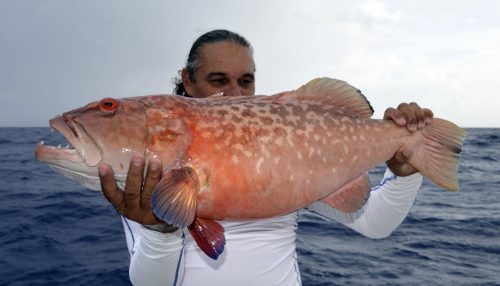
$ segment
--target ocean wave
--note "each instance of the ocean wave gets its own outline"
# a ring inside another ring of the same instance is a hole
[[[327,221],[306,211],[300,212],[297,234],[297,250],[303,285],[454,285],[499,285],[500,245],[500,211],[497,197],[500,186],[500,129],[470,129],[463,149],[459,177],[462,191],[456,193],[446,192],[426,180],[408,216],[389,238],[377,240],[367,238],[340,224]],[[0,193],[3,197],[0,201],[0,242],[2,246],[0,253],[0,285],[130,285],[128,278],[129,255],[126,246],[120,218],[101,193],[87,190],[70,181],[62,178],[45,165],[35,161],[33,151],[36,143],[47,137],[57,145],[59,135],[48,128],[0,128]],[[378,167],[369,179],[378,182],[386,167]]]

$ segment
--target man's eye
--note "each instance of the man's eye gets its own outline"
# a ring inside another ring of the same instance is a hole
[[[226,80],[223,78],[217,78],[219,79],[214,79],[210,80],[211,83],[216,84],[224,84]]]
[[[253,84],[254,81],[251,79],[243,79],[239,81],[240,85],[246,87],[251,86],[249,85]]]

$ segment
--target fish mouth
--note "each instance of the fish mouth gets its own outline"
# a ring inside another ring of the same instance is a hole
[[[69,143],[67,147],[45,145],[43,141],[36,145],[35,154],[38,160],[63,167],[67,167],[68,164],[75,165],[81,165],[83,164],[89,167],[94,167],[98,165],[101,160],[101,154],[94,140],[89,136],[87,134],[82,126],[76,122],[69,119],[63,115],[64,116],[57,116],[49,121],[51,127],[62,134]]]

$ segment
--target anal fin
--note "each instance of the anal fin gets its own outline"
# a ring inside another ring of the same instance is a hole
[[[369,197],[371,190],[368,174],[364,174],[346,184],[335,192],[321,200],[323,202],[329,205],[334,208],[347,213],[351,213],[358,210],[365,204]]]

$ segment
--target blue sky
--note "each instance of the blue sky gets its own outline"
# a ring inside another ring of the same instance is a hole
[[[446,118],[464,127],[500,127],[500,1],[427,1],[330,1],[269,1],[265,0],[247,1],[214,0],[210,1],[52,0],[2,0],[0,6],[0,126],[48,126],[48,120],[58,114],[104,97],[122,97],[172,92],[172,79],[184,64],[191,44],[201,33],[218,28],[226,28],[240,33],[253,44],[257,69],[257,94],[270,94],[296,88],[314,78],[326,76],[345,80],[362,90],[376,110],[375,117],[380,118],[387,107],[411,101],[432,109],[437,117]]]

